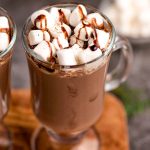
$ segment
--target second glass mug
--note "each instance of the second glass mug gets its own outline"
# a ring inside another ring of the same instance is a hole
[[[12,144],[11,141],[10,134],[7,129],[5,125],[3,123],[3,119],[6,114],[8,110],[9,102],[11,97],[10,96],[10,91],[11,85],[10,80],[11,64],[11,60],[12,56],[13,48],[16,38],[16,26],[12,19],[8,14],[7,11],[0,7],[0,16],[4,16],[8,18],[9,23],[11,32],[10,33],[11,39],[9,44],[6,50],[0,51],[0,149],[11,149]],[[2,32],[4,32],[3,30]]]
[[[23,30],[23,39],[30,73],[31,91],[33,109],[35,114],[44,127],[46,128],[50,137],[55,143],[59,144],[67,144],[76,143],[76,149],[81,149],[78,147],[82,145],[81,138],[87,138],[89,128],[98,120],[101,114],[103,106],[104,95],[104,91],[109,91],[119,86],[123,82],[125,81],[129,73],[132,61],[132,48],[127,40],[120,36],[116,36],[115,30],[110,20],[103,14],[96,9],[90,6],[86,6],[88,13],[94,12],[100,13],[103,17],[108,23],[111,27],[112,34],[111,35],[111,41],[105,53],[100,57],[90,62],[81,65],[73,66],[57,66],[57,69],[62,73],[58,74],[53,74],[49,64],[43,61],[40,57],[36,56],[28,46],[28,42],[27,35],[31,27],[31,23],[30,16],[26,23]],[[119,50],[120,50],[123,57],[121,57],[124,62],[124,66],[120,62],[118,65],[112,72],[107,75],[107,71],[110,59],[112,53]],[[42,8],[48,10],[52,7],[67,8],[75,8],[78,4],[57,4]],[[84,74],[80,74],[72,76],[68,73],[73,70],[79,72],[85,70]],[[89,73],[85,69],[92,67],[90,66],[95,66],[95,69]],[[79,140],[80,144],[77,144]]]

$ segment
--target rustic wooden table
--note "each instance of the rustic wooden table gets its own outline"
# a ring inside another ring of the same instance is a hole
[[[97,130],[101,140],[101,150],[128,150],[129,148],[128,137],[127,120],[125,111],[123,106],[120,102],[116,97],[112,95],[107,93],[105,96],[104,106],[104,110],[102,116],[99,120],[95,125],[96,130]],[[30,99],[30,94],[29,90],[13,90],[12,95],[11,105],[8,113],[4,121],[7,125],[12,133],[13,141],[13,150],[31,150],[31,137],[33,133],[40,125],[38,121],[34,115],[31,108]],[[45,131],[43,131],[39,136],[37,139],[38,150],[52,150],[51,146],[48,143],[48,139],[47,135]]]

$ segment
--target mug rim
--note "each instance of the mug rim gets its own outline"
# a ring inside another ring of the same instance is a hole
[[[8,13],[4,8],[0,7],[0,11],[4,13],[4,17],[5,16],[8,18],[10,25],[11,23],[13,34],[11,38],[11,40],[7,48],[4,50],[0,52],[0,58],[1,58],[7,54],[12,48],[13,47],[16,40],[17,32],[16,24],[15,23],[10,15],[8,15]]]
[[[99,10],[92,6],[87,4],[81,3],[75,3],[77,2],[70,3],[66,2],[68,3],[56,3],[50,4],[35,11],[37,11],[43,9],[47,10],[48,9],[52,8],[53,7],[61,7],[59,8],[68,7],[75,7],[80,4],[83,4],[86,8],[91,10],[95,13],[96,12],[100,14],[108,23],[111,27],[111,31],[112,31],[109,45],[105,51],[101,56],[99,56],[91,61],[90,61],[86,63],[75,65],[58,65],[62,68],[78,68],[92,63],[98,60],[107,56],[109,56],[109,55],[113,50],[113,48],[115,41],[116,34],[115,29],[112,23],[108,17]],[[51,63],[49,62],[48,62],[42,59],[36,55],[33,51],[29,46],[28,44],[26,32],[28,28],[29,23],[31,23],[31,17],[32,13],[27,19],[23,27],[22,37],[23,43],[23,44],[25,51],[29,56],[34,57],[34,60],[38,61],[38,62],[43,64],[48,65]]]

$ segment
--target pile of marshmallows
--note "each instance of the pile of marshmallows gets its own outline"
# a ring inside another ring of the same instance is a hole
[[[0,16],[0,52],[5,50],[5,48],[6,50],[8,46],[10,41],[10,31],[9,22],[7,18],[8,17],[2,16]]]
[[[144,37],[150,37],[150,0],[114,0],[114,2],[110,5],[100,9],[104,10],[104,13],[108,15],[114,24],[116,28],[121,33],[127,36],[135,38]]]
[[[51,8],[49,12],[45,10],[40,10],[33,13],[31,17],[31,21],[33,25],[28,35],[28,39],[30,47],[36,54],[46,61],[51,61],[55,58],[56,62],[57,62],[61,65],[76,65],[86,63],[93,60],[98,57],[102,55],[102,54],[106,49],[110,41],[110,32],[104,28],[104,20],[102,16],[98,13],[94,13],[88,14],[86,9],[83,5],[79,5],[72,11],[67,8],[57,8],[55,7]]]

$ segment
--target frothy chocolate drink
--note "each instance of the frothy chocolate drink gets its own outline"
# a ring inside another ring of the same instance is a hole
[[[74,7],[53,7],[36,11],[32,14],[30,19],[25,28],[25,43],[27,50],[27,56],[31,80],[32,100],[34,111],[38,119],[47,127],[51,130],[61,135],[68,135],[85,130],[95,123],[99,117],[102,110],[105,79],[110,55],[104,55],[109,53],[108,49],[107,49],[111,41],[111,26],[101,14],[97,12],[93,12],[82,5],[77,5]]]

